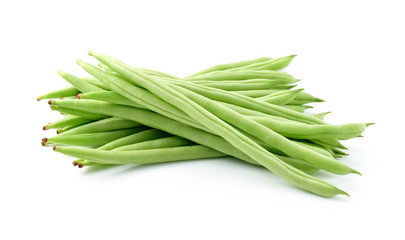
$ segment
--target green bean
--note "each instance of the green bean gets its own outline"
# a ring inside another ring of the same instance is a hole
[[[180,79],[177,77],[160,71],[154,70],[153,70],[145,68],[139,68],[141,69],[149,75],[153,76],[164,77],[171,79]]]
[[[294,83],[298,80],[286,73],[282,72],[267,70],[255,70],[245,69],[247,70],[227,71],[222,71],[206,73],[198,76],[184,78],[183,80],[189,81],[204,80],[218,81],[229,80],[236,80],[261,79],[275,79],[280,80],[284,83],[288,84],[290,83]]]
[[[155,70],[148,69],[144,68],[141,69],[150,75],[154,76],[170,78],[171,79],[179,79],[179,78],[166,73]],[[114,71],[104,64],[99,62],[98,67],[105,70],[109,72],[114,72]]]
[[[300,160],[295,159],[290,157],[273,154],[276,156],[286,163],[295,167],[308,174],[311,174],[317,171],[318,169]],[[91,161],[82,159],[79,159],[74,161],[74,166],[79,165],[79,167],[101,165],[100,163],[96,163]],[[143,143],[139,143],[140,145],[136,148],[140,148],[142,147],[142,149],[136,149],[139,150],[144,150],[143,147],[147,148],[145,149],[150,149],[150,145],[146,143],[148,143],[151,141],[146,141],[145,144],[146,145],[142,146],[141,145]],[[255,162],[253,163],[257,165],[261,167],[261,165]],[[161,139],[158,139],[154,141],[157,141]],[[119,150],[118,148],[115,150]],[[107,163],[102,163],[105,164]]]
[[[288,109],[299,112],[299,113],[303,113],[306,109],[314,108],[312,106],[306,105],[284,105],[283,107],[287,109]]]
[[[276,92],[282,91],[283,90],[275,89],[264,89],[260,90],[253,90],[235,91],[231,91],[232,93],[237,94],[243,95],[249,97],[255,98],[267,96],[267,95],[272,94]]]
[[[288,90],[293,88],[297,86],[296,84],[288,84],[290,85],[283,84],[279,84],[281,85],[277,85],[272,89],[277,90]]]
[[[128,145],[124,146],[114,149],[116,151],[127,151],[142,150],[151,149],[166,148],[183,146],[188,145],[194,145],[196,144],[186,139],[176,136],[171,136],[169,137],[168,137],[157,139],[141,142]]]
[[[76,95],[79,91],[77,88],[73,87],[68,87],[66,88],[61,89],[54,91],[52,91],[37,97],[38,102],[39,101],[45,99],[55,99],[59,98],[72,97]]]
[[[108,143],[112,141],[129,135],[137,131],[134,129],[123,129],[125,130],[120,130],[108,132],[93,133],[75,134],[71,134],[65,135],[61,134],[48,138],[43,138],[43,146],[54,145],[65,145],[88,146],[100,146]]]
[[[84,77],[80,78],[80,79],[89,83],[103,90],[109,90],[109,88],[107,87],[102,83],[96,79],[95,78],[87,77]]]
[[[94,120],[98,120],[103,119],[108,117],[108,115],[103,115],[91,113],[87,112],[89,111],[84,111],[72,110],[72,109],[55,106],[51,107],[52,110],[56,110],[64,114],[72,115],[88,119]]]
[[[100,150],[111,150],[128,145],[132,144],[141,143],[141,142],[153,140],[171,136],[170,134],[160,130],[156,129],[150,129],[149,127],[143,126],[142,126],[134,128],[137,130],[133,134],[123,137],[99,147]]]
[[[334,154],[345,156],[346,156],[350,155],[348,154],[347,153],[340,150],[336,148],[331,148],[331,150],[332,150]]]
[[[115,59],[91,51],[90,54],[114,70],[127,78],[144,87],[155,94],[159,95],[164,100],[176,106],[181,106],[192,118],[201,120],[207,128],[214,130],[221,136],[235,147],[242,149],[257,162],[261,164],[274,173],[298,187],[326,197],[331,197],[337,194],[345,194],[344,192],[326,182],[311,176],[285,163],[258,145],[253,141],[238,131],[183,95],[172,89],[164,83],[157,81],[140,72],[134,72],[134,69],[127,66]]]
[[[357,136],[361,134],[369,124],[357,123],[348,124],[340,125],[333,125],[325,124],[313,125],[305,124],[297,122],[293,124],[289,121],[284,121],[284,119],[279,118],[275,117],[271,117],[251,116],[250,118],[264,125],[286,137],[301,139],[311,139],[334,138],[342,140],[349,139]]]
[[[66,126],[68,127],[59,128],[56,130],[57,134],[61,134],[62,133],[70,130],[76,127],[77,126]]]
[[[169,148],[150,149],[130,151],[110,151],[86,148],[68,147],[59,147],[61,146],[54,147],[54,150],[63,154],[86,159],[99,163],[116,164],[146,164],[168,162],[195,159],[220,157],[226,156],[225,154],[207,147],[199,145],[195,145],[193,146],[185,146]]]
[[[43,130],[54,129],[61,128],[69,126],[77,126],[82,125],[93,121],[95,120],[80,117],[71,115],[69,115],[57,121],[48,123],[49,124],[44,125]]]
[[[204,70],[198,72],[188,76],[186,79],[189,78],[211,72],[221,71],[226,70],[247,66],[252,64],[266,61],[271,60],[271,58],[263,57],[265,58],[260,58],[249,60],[242,61],[225,64],[221,64],[213,66]]]
[[[95,100],[104,101],[117,104],[139,108],[143,108],[144,109],[145,107],[133,101],[132,101],[125,97],[115,92],[111,91],[96,91],[98,92],[93,92],[83,93],[78,95],[77,98],[82,99],[91,99]]]
[[[205,80],[193,81],[193,83],[210,87],[229,91],[248,90],[254,90],[267,89],[272,88],[280,84],[282,84],[282,81],[278,80],[270,79],[248,79],[250,80],[232,81],[213,81]]]
[[[320,139],[309,139],[313,142],[319,145],[329,147],[335,147],[343,149],[348,149],[343,145],[335,138],[322,138]]]
[[[300,93],[296,95],[296,97],[288,104],[296,105],[300,105],[309,103],[314,102],[324,102],[324,100],[313,96],[311,94],[304,92],[300,92]]]
[[[265,70],[280,70],[288,66],[292,60],[296,55],[289,55],[291,56],[280,57],[282,58],[271,59],[267,61],[261,62],[256,63],[252,64],[239,68],[240,69],[246,69]]]
[[[316,117],[322,120],[323,120],[326,115],[332,113],[330,111],[328,112],[323,112],[315,114],[312,114],[313,117]]]
[[[294,167],[295,168],[300,170],[307,174],[311,174],[319,170],[319,169],[309,164],[304,161],[290,157],[277,154],[273,153],[275,156],[284,162]]]
[[[82,92],[98,91],[102,90],[104,90],[100,88],[79,78],[67,73],[58,70],[57,73],[74,87],[75,87]]]
[[[261,112],[253,110],[229,103],[217,101],[215,101],[237,112],[247,116],[259,116],[266,117],[271,116],[271,115]]]
[[[308,148],[321,154],[324,156],[331,158],[333,158],[332,154],[326,149],[324,147],[317,145],[313,143],[306,142],[294,141],[295,143],[304,147],[308,149]]]
[[[109,67],[102,63],[98,63],[98,65],[97,66],[102,69],[106,71],[113,72],[113,70],[109,68]]]
[[[266,96],[258,98],[256,99],[263,101],[273,104],[278,105],[283,105],[288,104],[296,97],[298,93],[299,93],[304,90],[302,89],[298,89],[294,90],[282,90]]]
[[[125,119],[113,117],[111,117],[83,125],[67,131],[63,133],[64,135],[69,134],[95,133],[96,132],[105,132],[117,130],[127,129],[137,127],[142,125],[139,123]]]

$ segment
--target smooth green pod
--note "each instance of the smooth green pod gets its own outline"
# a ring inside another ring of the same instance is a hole
[[[238,68],[251,65],[252,64],[253,64],[266,61],[271,60],[271,58],[265,57],[261,58],[258,58],[250,60],[247,60],[236,62],[226,64],[222,64],[216,65],[198,72],[188,76],[186,79],[189,78],[211,72],[221,71],[226,70]]]
[[[47,93],[37,97],[38,102],[39,101],[45,99],[53,99],[69,97],[73,97],[78,93],[80,92],[77,88],[73,87],[66,87],[68,88],[64,88],[53,91]]]
[[[101,146],[108,143],[112,141],[134,133],[137,129],[123,129],[125,130],[120,130],[108,132],[94,133],[74,134],[66,135],[62,134],[58,135],[48,138],[43,139],[44,146],[55,145],[64,145],[87,146]]]
[[[62,153],[71,156],[90,160],[97,163],[114,164],[142,164],[161,163],[166,162],[186,160],[208,158],[221,157],[226,156],[225,154],[207,147],[200,145],[194,145],[192,146],[185,146],[169,148],[150,149],[130,151],[111,151],[87,148],[67,147],[55,146],[54,151]]]
[[[89,123],[64,132],[63,133],[64,135],[69,134],[96,133],[94,132],[106,132],[110,131],[126,129],[133,128],[141,126],[141,124],[130,120],[119,118],[114,117],[110,117],[105,119],[99,120],[95,122]]]

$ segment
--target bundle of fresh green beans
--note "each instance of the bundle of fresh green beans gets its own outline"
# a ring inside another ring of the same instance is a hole
[[[322,118],[328,113],[308,114],[303,112],[310,107],[309,103],[324,101],[298,89],[294,89],[298,80],[281,70],[289,65],[294,56],[289,56],[278,58],[262,58],[214,66],[184,78],[179,78],[159,71],[134,67],[101,53],[90,51],[89,55],[95,58],[100,62],[97,67],[81,61],[76,62],[92,76],[80,78],[58,70],[59,75],[71,84],[71,87],[53,91],[38,97],[38,100],[48,99],[52,109],[61,112],[64,118],[46,125],[42,129],[57,129],[57,135],[42,140],[43,146],[53,146],[54,151],[78,158],[72,163],[80,167],[107,164],[143,164],[231,156],[249,163],[262,166],[299,188],[326,197],[332,197],[338,194],[348,194],[327,182],[311,175],[316,171],[321,170],[340,175],[358,172],[337,159],[348,154],[343,151],[347,149],[339,141],[360,136],[370,123],[356,123],[340,125],[327,124]]]

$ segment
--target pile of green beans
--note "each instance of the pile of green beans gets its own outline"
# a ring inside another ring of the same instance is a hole
[[[304,111],[312,106],[308,104],[325,101],[295,87],[299,80],[281,70],[289,65],[295,55],[278,58],[261,58],[213,66],[184,78],[180,78],[155,70],[133,67],[107,55],[91,51],[88,53],[100,62],[97,67],[79,60],[77,63],[91,76],[79,77],[60,71],[59,75],[72,86],[40,95],[37,100],[48,99],[52,109],[60,112],[64,117],[43,127],[44,130],[57,129],[57,135],[42,139],[42,146],[53,146],[54,151],[77,158],[72,165],[80,167],[119,164],[147,164],[207,158],[230,157],[264,167],[297,187],[320,196],[329,197],[347,193],[325,181],[311,175],[319,170],[341,175],[352,173],[361,174],[337,159],[347,155],[346,148],[340,141],[361,136],[366,127],[372,123],[355,123],[339,125],[328,124],[322,119],[330,112],[308,114]]]

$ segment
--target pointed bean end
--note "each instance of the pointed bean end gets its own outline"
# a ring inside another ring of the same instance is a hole
[[[77,164],[79,168],[83,168],[84,165],[81,163],[79,163]]]
[[[42,129],[45,131],[45,130],[49,130],[48,129],[46,125],[44,125]]]
[[[77,166],[79,164],[75,161],[72,162],[73,166]]]
[[[58,134],[62,133],[61,132],[61,129],[57,129],[56,132]]]
[[[338,146],[337,147],[341,149],[348,150],[348,148],[341,144]]]
[[[55,145],[53,148],[53,151],[55,151],[56,147]]]
[[[351,168],[351,172],[359,175],[362,176],[362,175],[359,171],[352,169]]]
[[[365,123],[366,127],[376,124],[374,123]]]
[[[76,93],[75,96],[76,99],[80,99],[80,94],[78,93]]]
[[[83,62],[84,61],[78,60],[77,59],[76,63],[81,66]]]
[[[305,90],[304,88],[299,88],[301,89],[295,89],[291,91],[298,93],[301,92]]]
[[[37,101],[39,101],[43,99],[43,96],[38,96],[37,99]]]
[[[339,189],[339,193],[338,194],[346,195],[346,196],[350,197],[350,195],[346,192],[344,191]]]
[[[90,50],[88,53],[89,56],[94,56],[94,50]]]

